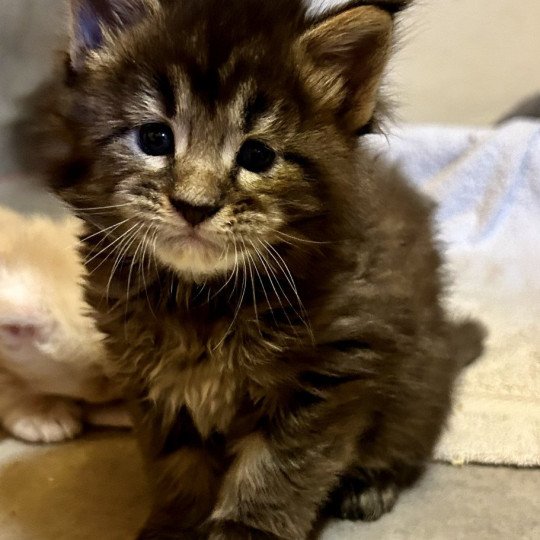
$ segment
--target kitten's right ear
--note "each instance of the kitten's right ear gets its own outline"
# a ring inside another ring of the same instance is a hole
[[[71,66],[76,71],[83,67],[89,53],[94,50],[98,49],[102,46],[106,33],[113,33],[135,24],[151,12],[155,12],[159,6],[159,0],[70,0],[71,30],[71,43],[70,48]]]
[[[381,78],[388,61],[393,41],[394,15],[409,4],[409,0],[349,0],[332,9],[325,10],[309,22],[308,28],[299,38],[296,44],[297,63],[303,78],[319,100],[343,119],[346,129],[353,133],[360,133],[372,119],[376,108]]]

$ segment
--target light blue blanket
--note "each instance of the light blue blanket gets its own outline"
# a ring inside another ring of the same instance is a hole
[[[436,221],[448,258],[448,267],[454,282],[450,292],[449,304],[456,314],[469,314],[479,318],[487,325],[490,333],[487,351],[483,358],[465,373],[449,431],[440,445],[438,456],[442,459],[525,465],[540,465],[540,121],[514,120],[495,129],[481,129],[426,126],[410,126],[394,131],[388,138],[373,136],[369,142],[380,158],[400,167],[408,178],[438,203]]]

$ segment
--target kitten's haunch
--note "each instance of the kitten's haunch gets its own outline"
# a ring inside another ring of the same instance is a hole
[[[100,329],[108,335],[109,356],[133,401],[135,422],[155,488],[154,510],[139,539],[305,539],[323,514],[372,521],[391,509],[400,490],[421,475],[450,408],[452,386],[461,367],[481,351],[481,332],[475,323],[451,323],[442,306],[441,259],[431,231],[431,205],[395,174],[378,172],[364,140],[381,115],[380,83],[390,54],[397,12],[408,3],[400,0],[359,0],[314,15],[300,0],[200,0],[196,2],[161,0],[72,0],[72,42],[63,75],[52,82],[35,111],[27,135],[38,167],[46,166],[52,187],[88,225],[82,243],[88,273],[87,298],[97,313]]]

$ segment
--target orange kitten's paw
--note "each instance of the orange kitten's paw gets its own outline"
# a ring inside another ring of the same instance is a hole
[[[6,430],[16,437],[25,441],[35,443],[53,443],[72,439],[81,433],[83,427],[80,408],[72,401],[60,398],[48,397],[33,397],[26,402],[13,407],[6,415],[3,420],[3,424]]]

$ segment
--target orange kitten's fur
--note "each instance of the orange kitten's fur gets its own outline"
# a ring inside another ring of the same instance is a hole
[[[71,438],[82,430],[83,411],[78,401],[103,402],[116,398],[117,394],[105,376],[100,365],[104,354],[102,336],[98,333],[83,301],[79,282],[84,271],[74,249],[79,225],[75,219],[67,218],[57,221],[44,217],[26,217],[4,208],[0,208],[0,423],[7,431],[24,440],[35,442],[50,442]]]

